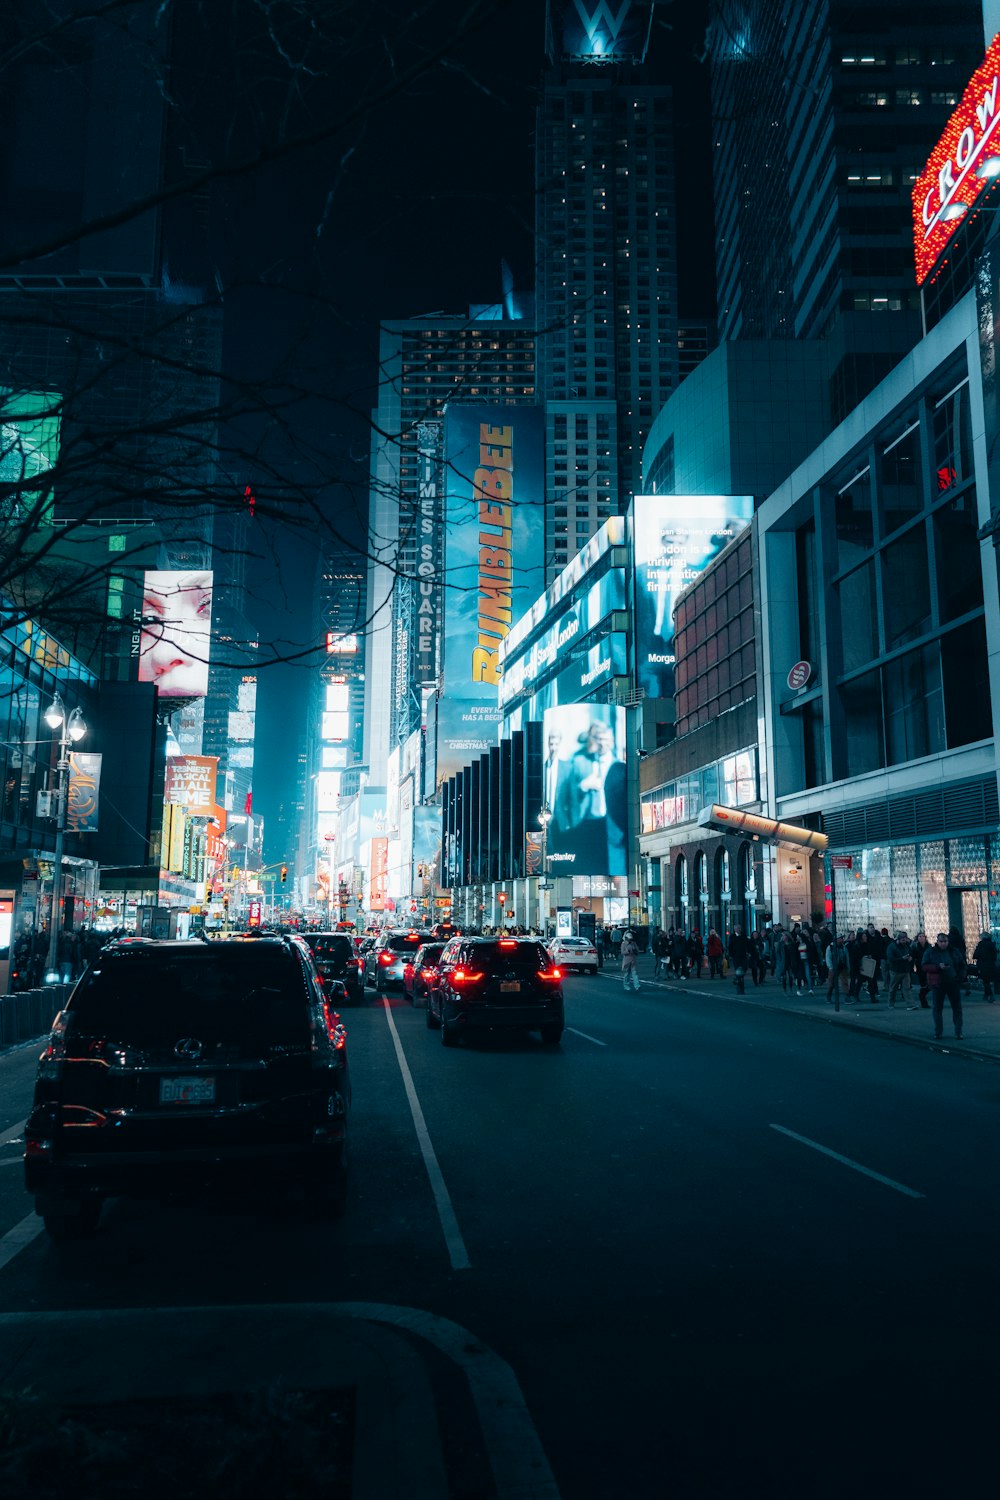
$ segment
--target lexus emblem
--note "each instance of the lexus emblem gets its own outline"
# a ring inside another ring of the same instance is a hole
[[[177,1056],[184,1059],[193,1060],[197,1059],[202,1055],[203,1045],[198,1039],[190,1038],[185,1038],[180,1040],[175,1044],[174,1051]]]

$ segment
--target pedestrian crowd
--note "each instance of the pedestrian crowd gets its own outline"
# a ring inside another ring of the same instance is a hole
[[[56,966],[60,982],[69,983],[78,978],[107,942],[123,934],[125,929],[116,929],[112,932],[100,932],[92,926],[83,925],[77,929],[64,928],[58,934],[56,952]],[[42,926],[34,929],[26,928],[19,933],[13,945],[12,988],[22,990],[41,987],[45,981],[49,950],[49,932]]]
[[[969,994],[970,965],[964,939],[956,927],[931,939],[921,930],[912,940],[903,929],[891,935],[887,928],[857,928],[845,938],[836,937],[827,924],[794,923],[786,929],[779,922],[748,934],[737,923],[727,936],[711,928],[704,942],[698,930],[653,928],[651,946],[655,958],[654,977],[682,979],[732,977],[738,993],[744,993],[747,974],[755,988],[772,979],[784,992],[799,995],[822,993],[832,1004],[837,990],[844,1004],[878,1004],[883,993],[888,1005],[931,1010],[935,1037],[943,1035],[944,1005],[948,1001],[956,1038],[963,1036],[962,994]],[[989,932],[983,932],[970,960],[989,1004],[994,1002],[998,959],[997,943]]]

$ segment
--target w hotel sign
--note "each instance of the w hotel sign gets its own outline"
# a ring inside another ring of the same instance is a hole
[[[641,63],[645,58],[652,22],[652,0],[562,0],[551,7],[551,27],[559,55],[564,59],[597,63]]]
[[[916,280],[921,286],[935,270],[958,224],[976,210],[976,201],[1000,173],[1000,33],[990,45],[983,63],[975,72],[914,187],[912,197]]]

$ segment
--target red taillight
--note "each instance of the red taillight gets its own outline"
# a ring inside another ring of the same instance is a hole
[[[385,965],[388,965],[393,963],[395,955],[389,952],[382,952],[379,956],[379,962]]]
[[[538,977],[544,980],[557,982],[561,980],[562,976],[562,971],[557,965],[552,968],[538,971]]]
[[[468,971],[461,969],[456,969],[452,975],[452,980],[455,984],[460,985],[476,982],[482,980],[484,976],[482,972],[472,971]]]
[[[500,948],[507,949],[515,949],[517,946],[517,941],[508,939],[509,940],[501,940],[499,944]]]

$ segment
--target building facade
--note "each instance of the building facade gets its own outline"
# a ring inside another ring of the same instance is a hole
[[[712,12],[711,51],[719,338],[824,338],[831,341],[831,410],[839,421],[921,337],[920,305],[910,252],[911,188],[983,51],[983,11],[977,0],[963,0],[943,11],[894,0],[867,9],[833,0],[715,0]]]
[[[550,582],[610,515],[622,513],[639,484],[642,445],[654,417],[679,380],[672,97],[647,56],[652,6],[635,0],[610,10],[549,0],[546,67],[536,125],[536,284],[540,388],[546,400],[546,468],[548,488],[546,562]]]

